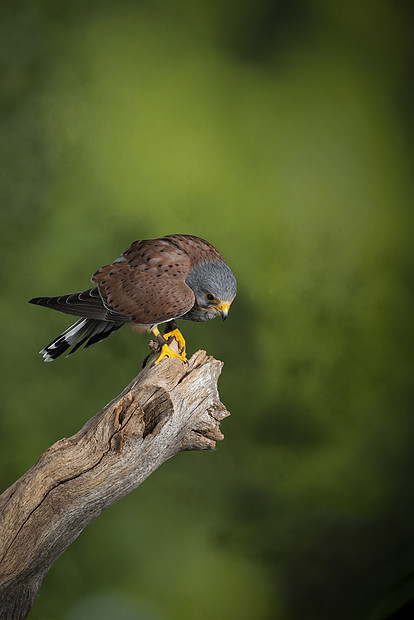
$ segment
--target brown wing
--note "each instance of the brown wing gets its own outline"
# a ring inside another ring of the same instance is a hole
[[[182,316],[194,306],[194,295],[189,286],[185,283],[185,279],[191,268],[191,261],[186,252],[164,239],[135,241],[123,255],[124,259],[115,262],[100,269],[94,274],[92,281],[96,282],[109,308],[129,317],[133,323],[150,325]]]
[[[162,239],[167,241],[178,249],[184,252],[190,259],[192,265],[199,262],[220,260],[225,262],[224,258],[212,244],[205,240],[196,236],[175,234],[163,237]]]

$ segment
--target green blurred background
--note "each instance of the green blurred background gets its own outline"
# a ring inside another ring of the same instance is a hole
[[[303,0],[281,1],[160,0],[131,2],[33,0],[0,4],[1,111],[1,288],[2,398],[0,466],[2,489],[11,485],[55,440],[72,435],[134,377],[147,350],[147,338],[124,329],[94,349],[45,365],[37,352],[71,323],[69,317],[26,304],[31,296],[63,294],[88,287],[90,274],[119,255],[133,240],[177,233],[197,234],[211,241],[225,256],[237,277],[240,291],[226,323],[184,324],[190,354],[201,347],[226,363],[219,384],[221,399],[233,415],[221,425],[226,437],[215,452],[184,453],[167,462],[138,489],[91,523],[46,575],[31,620],[135,619],[146,620],[283,620],[380,619],[406,603],[414,593],[413,386],[412,155],[414,47],[408,2]]]

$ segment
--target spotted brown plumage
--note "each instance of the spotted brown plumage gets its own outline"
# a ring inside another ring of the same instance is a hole
[[[179,331],[175,329],[164,336],[174,336],[181,344],[181,354],[174,354],[159,333],[158,325],[180,319],[184,320],[205,321],[220,315],[224,319],[236,294],[236,281],[233,273],[220,253],[208,242],[198,237],[189,235],[170,235],[157,239],[136,241],[114,262],[97,270],[92,277],[92,282],[97,286],[81,292],[57,297],[42,297],[31,299],[30,303],[52,308],[81,318],[40,352],[46,361],[52,361],[73,345],[69,355],[84,344],[86,348],[100,341],[127,323],[153,332],[162,346],[160,359],[165,356],[173,356],[185,360],[185,343]]]

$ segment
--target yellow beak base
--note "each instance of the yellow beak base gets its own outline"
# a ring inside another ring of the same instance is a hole
[[[214,307],[220,315],[223,321],[227,318],[228,312],[229,312],[230,304],[226,303],[222,303]]]

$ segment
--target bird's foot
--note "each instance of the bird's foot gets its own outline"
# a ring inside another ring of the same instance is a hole
[[[157,364],[165,357],[167,357],[179,359],[186,363],[187,361],[186,356],[185,345],[185,341],[181,333],[178,329],[174,329],[170,332],[168,332],[162,336],[157,328],[151,329],[156,337],[157,344],[161,347],[161,351],[155,363]],[[167,339],[173,337],[177,342],[180,348],[180,352],[176,352],[170,348]]]
[[[178,328],[177,328],[167,333],[164,333],[163,336],[166,339],[173,337],[177,342],[180,348],[180,352],[184,357],[185,359],[186,355],[186,344],[185,340],[183,336]]]
[[[155,362],[155,364],[158,364],[164,357],[175,358],[182,360],[183,362],[187,362],[187,360],[185,356],[185,352],[184,354],[177,353],[171,349],[168,345],[169,344],[164,344],[161,349],[161,352],[159,356]]]

